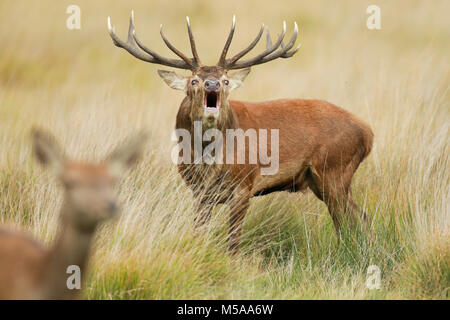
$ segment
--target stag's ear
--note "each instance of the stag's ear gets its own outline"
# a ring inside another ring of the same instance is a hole
[[[161,70],[157,70],[159,75],[171,88],[184,91],[186,90],[187,82],[187,78],[176,73],[172,71]]]
[[[51,168],[54,172],[59,173],[62,169],[65,160],[62,152],[55,138],[49,133],[40,129],[32,128],[32,135],[33,151],[38,161],[44,166]]]
[[[249,73],[251,69],[250,68],[246,68],[236,72],[235,72],[230,75],[228,75],[228,77],[230,85],[230,91],[231,91],[241,86],[243,82]]]
[[[137,163],[143,151],[144,146],[147,141],[148,136],[146,132],[142,132],[128,139],[114,150],[110,154],[106,159],[110,172],[113,176],[120,177],[125,171]]]

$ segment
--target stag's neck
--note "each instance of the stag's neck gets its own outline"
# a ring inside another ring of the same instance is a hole
[[[215,126],[211,127],[219,130],[225,133],[226,129],[236,129],[238,126],[238,120],[230,105],[228,101],[226,101],[221,107],[219,111],[219,116]],[[206,127],[210,128],[210,127],[206,126]]]
[[[71,273],[67,273],[67,268],[72,265],[79,267],[81,272],[81,284],[83,287],[83,280],[86,273],[87,262],[92,241],[94,235],[95,227],[90,229],[79,229],[66,217],[71,216],[73,208],[64,203],[61,213],[61,225],[58,237],[54,245],[51,249],[48,256],[48,262],[44,277],[46,284],[44,290],[44,294],[53,299],[67,299],[76,297],[80,290],[75,289],[69,290],[67,287],[67,280]]]
[[[238,126],[238,120],[230,105],[228,101],[227,101],[221,106],[219,111],[219,115],[216,120],[212,123],[206,119],[203,115],[203,109],[198,108],[194,105],[194,101],[188,96],[186,96],[182,103],[178,112],[177,119],[176,128],[179,129],[181,128],[186,129],[193,133],[195,121],[199,121],[202,123],[202,127],[203,131],[210,129],[217,129],[225,133],[226,129],[236,129]],[[200,114],[196,114],[194,110],[202,110]]]

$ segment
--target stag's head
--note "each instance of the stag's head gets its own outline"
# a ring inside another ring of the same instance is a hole
[[[294,22],[294,31],[289,42],[285,45],[283,41],[286,31],[286,23],[283,21],[283,30],[273,44],[267,28],[267,41],[266,50],[252,58],[245,60],[240,59],[253,49],[259,41],[265,28],[263,24],[256,37],[249,46],[232,57],[227,59],[227,52],[232,41],[235,29],[235,19],[234,15],[231,29],[217,64],[213,66],[206,66],[201,63],[197,51],[189,20],[187,16],[187,27],[193,58],[187,56],[173,46],[164,35],[161,24],[160,33],[163,40],[170,50],[174,52],[180,59],[172,59],[163,57],[147,47],[137,38],[134,26],[134,15],[132,11],[129,26],[128,39],[125,43],[116,34],[108,16],[108,30],[113,41],[116,46],[124,49],[137,58],[147,62],[164,65],[176,68],[190,70],[193,74],[188,76],[180,75],[172,71],[158,70],[158,74],[171,88],[184,91],[191,102],[191,114],[192,120],[201,120],[213,127],[229,110],[228,97],[230,92],[240,86],[250,71],[251,66],[265,63],[278,58],[288,58],[294,55],[300,46],[292,49],[296,41],[298,30],[297,24]],[[243,69],[239,71],[229,72],[237,69]]]

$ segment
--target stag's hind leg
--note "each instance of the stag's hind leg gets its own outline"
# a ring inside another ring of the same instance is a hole
[[[249,199],[250,199],[248,195],[242,195],[232,200],[230,207],[230,221],[228,239],[229,248],[232,254],[237,253],[241,240],[242,227],[246,213],[249,207]]]
[[[350,184],[354,171],[350,172],[346,170],[342,171],[328,169],[326,172],[319,173],[311,171],[308,176],[309,186],[316,196],[326,204],[333,221],[338,237],[341,238],[342,224],[344,223],[348,224],[350,228],[354,229],[358,224],[359,219],[358,208],[351,198]]]
[[[361,154],[356,154],[351,161],[347,166],[344,171],[341,178],[344,183],[344,190],[346,190],[346,203],[347,211],[352,212],[353,217],[356,221],[355,226],[362,226],[367,234],[369,234],[369,223],[367,214],[357,206],[357,205],[353,200],[351,186],[351,182],[354,175],[361,162],[364,158]]]
[[[366,233],[369,234],[370,229],[369,228],[369,220],[367,214],[364,210],[361,210],[358,206],[353,200],[352,194],[351,187],[349,187],[348,194],[348,201],[349,205],[359,219]]]

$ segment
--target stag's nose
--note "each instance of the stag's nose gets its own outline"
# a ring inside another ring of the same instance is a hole
[[[206,91],[218,91],[220,87],[220,81],[218,80],[206,80],[205,83],[205,87]]]

